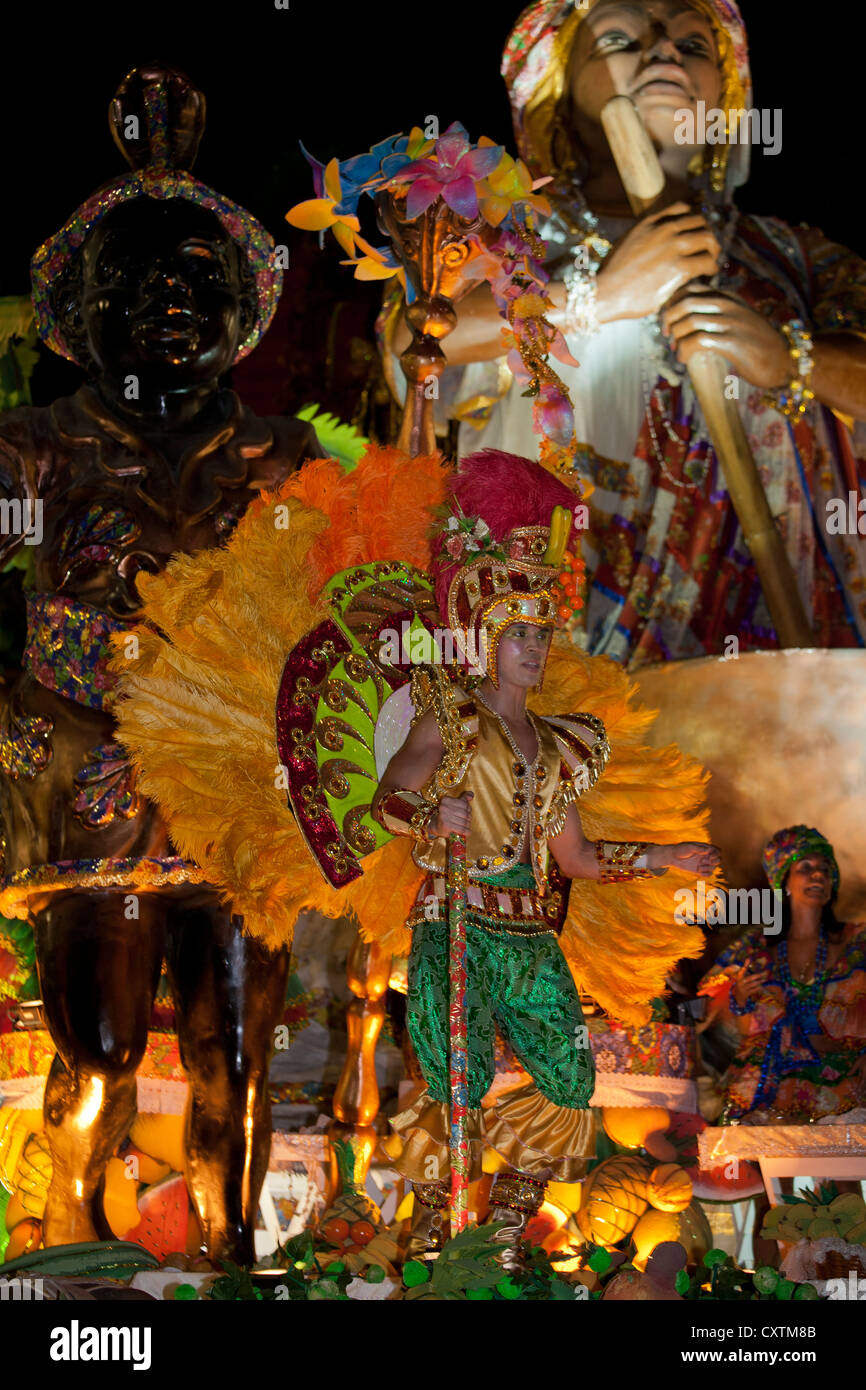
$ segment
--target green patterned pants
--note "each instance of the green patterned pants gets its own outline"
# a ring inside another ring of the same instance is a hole
[[[573,1109],[587,1108],[594,1088],[594,1066],[577,991],[555,934],[517,935],[487,930],[475,923],[471,910],[467,922],[467,1017],[469,1109],[477,1108],[494,1080],[495,1032],[497,1026],[543,1095],[555,1105]],[[408,1029],[432,1100],[449,1102],[449,1009],[447,920],[440,919],[415,923],[409,963]],[[519,865],[492,881],[501,886],[535,893],[530,868]]]

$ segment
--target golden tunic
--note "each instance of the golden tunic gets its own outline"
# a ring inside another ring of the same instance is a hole
[[[536,757],[530,763],[522,753],[504,720],[479,701],[461,693],[456,701],[466,742],[467,758],[462,777],[446,793],[454,797],[473,792],[471,829],[467,841],[467,865],[472,879],[484,881],[519,863],[531,863],[538,892],[544,893],[547,885],[548,837],[561,831],[568,806],[597,782],[610,753],[602,722],[593,716],[584,714],[548,718],[527,714],[537,737]],[[414,851],[415,863],[431,872],[445,873],[447,844],[443,838],[418,844]]]

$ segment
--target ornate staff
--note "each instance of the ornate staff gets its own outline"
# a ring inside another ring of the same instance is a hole
[[[814,639],[784,544],[774,521],[736,404],[725,396],[726,361],[716,353],[704,352],[693,355],[687,369],[723,472],[727,489],[754,563],[778,638],[782,648],[813,646]],[[639,217],[654,203],[664,187],[664,173],[636,107],[627,96],[613,96],[602,112],[601,121],[634,215]]]
[[[450,1116],[449,1147],[451,1187],[452,1230],[457,1234],[468,1225],[468,1199],[470,1156],[466,1125],[468,1090],[468,1056],[465,1001],[466,985],[466,944],[467,878],[465,837],[453,832],[447,839],[447,892],[449,935],[449,1082]],[[453,794],[465,775],[470,756],[461,719],[455,704],[454,690],[445,671],[438,665],[416,666],[412,676],[412,703],[417,712],[433,709],[444,748],[443,758],[435,775],[433,790],[438,797]]]
[[[448,839],[449,999],[450,1158],[452,1229],[456,1235],[465,1229],[468,1222],[469,1148],[466,1130],[467,1099],[468,1093],[466,1009],[465,1005],[466,971],[466,845],[464,836],[452,833]]]

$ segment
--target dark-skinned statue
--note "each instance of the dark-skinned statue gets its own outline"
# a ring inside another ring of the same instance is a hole
[[[33,925],[45,1020],[56,1049],[43,1103],[54,1168],[42,1230],[45,1245],[91,1240],[102,1234],[93,1205],[105,1166],[135,1114],[136,1076],[163,960],[171,982],[181,1055],[189,1083],[185,1174],[209,1255],[251,1264],[255,1211],[271,1148],[267,1069],[274,1029],[284,1004],[288,957],[251,941],[194,865],[177,856],[156,807],[141,797],[113,732],[111,646],[139,616],[138,573],[160,571],[172,555],[221,544],[259,491],[279,485],[304,459],[321,453],[311,427],[293,418],[255,418],[221,382],[232,363],[255,347],[274,313],[281,281],[272,240],[250,215],[189,174],[204,123],[204,100],[183,75],[156,66],[137,69],[122,84],[109,111],[114,135],[133,169],[95,193],[33,259],[33,289],[40,332],[49,346],[86,369],[86,385],[47,408],[18,408],[0,419],[0,498],[21,500],[31,533],[0,536],[0,556],[6,558],[26,539],[35,554],[35,587],[28,595],[28,640],[21,673],[1,692],[0,779],[4,861],[0,910]]]

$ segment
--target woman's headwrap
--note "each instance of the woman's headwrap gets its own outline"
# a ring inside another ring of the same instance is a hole
[[[796,861],[811,855],[820,854],[830,862],[834,894],[838,890],[840,879],[839,868],[830,842],[816,829],[801,825],[781,829],[768,842],[763,853],[763,865],[772,888],[779,890],[789,870]]]
[[[507,86],[518,149],[536,177],[558,174],[553,151],[554,133],[562,99],[566,95],[569,61],[580,23],[597,0],[592,0],[582,9],[571,0],[537,0],[523,11],[511,32],[504,51],[501,70]],[[724,86],[719,105],[725,112],[751,107],[752,93],[745,29],[737,5],[731,0],[690,0],[694,8],[709,18],[716,34]],[[747,180],[749,167],[749,143],[710,145],[706,151],[713,164],[714,186],[723,187],[728,195]]]
[[[193,178],[189,170],[194,162],[205,119],[205,99],[182,73],[154,66],[132,70],[120,85],[108,111],[113,138],[133,170],[110,181],[88,198],[59,231],[40,246],[31,261],[32,293],[38,331],[49,347],[72,362],[77,360],[63,337],[51,305],[51,287],[75,259],[89,231],[113,208],[134,198],[184,199],[213,212],[236,245],[244,252],[256,282],[257,318],[239,347],[234,360],[242,359],[257,345],[274,316],[282,284],[282,269],[275,265],[275,244],[266,229],[246,210]]]
[[[450,481],[446,520],[438,531],[439,549],[432,566],[437,601],[452,633],[462,660],[481,669],[498,688],[497,646],[504,631],[517,621],[551,629],[556,625],[560,597],[555,586],[574,527],[574,508],[581,498],[536,461],[488,448],[463,458]],[[566,508],[569,514],[559,532],[555,558],[551,551],[552,518],[556,508]],[[537,685],[541,688],[543,667]]]

